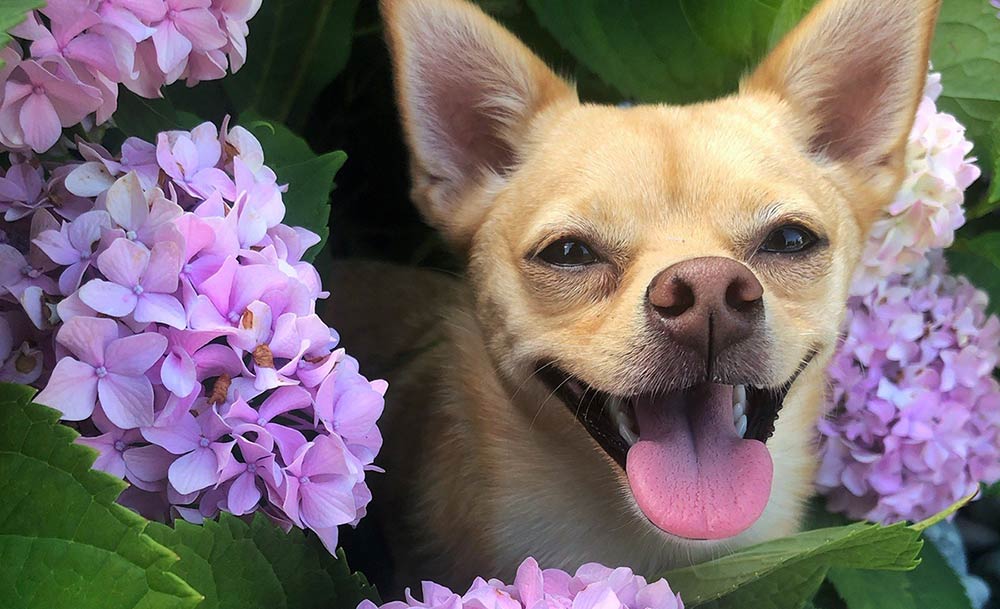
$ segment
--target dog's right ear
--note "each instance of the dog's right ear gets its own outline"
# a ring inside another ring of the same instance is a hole
[[[518,163],[518,150],[535,116],[557,102],[576,102],[575,92],[515,37],[473,5],[461,0],[381,0],[380,6],[394,63],[397,98],[410,151],[414,201],[427,221],[437,228],[455,245],[463,249],[487,212],[481,189],[492,174],[502,176]]]

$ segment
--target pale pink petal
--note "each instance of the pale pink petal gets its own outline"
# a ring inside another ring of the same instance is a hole
[[[123,286],[131,288],[139,284],[141,278],[147,267],[150,256],[149,250],[144,246],[126,239],[116,239],[98,258],[98,267],[108,280]]]
[[[226,44],[227,38],[219,26],[217,18],[205,9],[182,10],[176,15],[175,22],[177,28],[185,37],[191,41],[194,49],[200,51],[208,51],[220,48]]]
[[[135,308],[138,299],[133,290],[117,284],[98,279],[93,279],[81,287],[78,293],[81,301],[96,311],[115,317],[122,317],[132,312]]]
[[[352,492],[353,480],[347,477],[331,481],[303,483],[300,476],[301,519],[309,528],[326,528],[350,522],[354,519],[356,509]]]
[[[123,375],[109,372],[105,377],[98,381],[98,396],[103,412],[112,423],[123,429],[130,429],[152,425],[154,420],[153,391],[151,384],[145,376],[136,377]]]
[[[183,329],[187,327],[187,320],[185,310],[179,301],[174,297],[166,294],[144,293],[137,300],[134,315],[136,321],[142,323],[162,323],[177,329]]]
[[[195,363],[188,354],[182,350],[176,349],[167,354],[160,371],[162,384],[175,395],[183,397],[188,395],[195,389],[197,382]]]
[[[73,317],[64,323],[58,332],[56,339],[58,343],[65,347],[81,360],[95,367],[105,364],[105,349],[110,343],[118,338],[118,326],[114,320],[91,317]]]
[[[193,48],[190,40],[178,31],[173,22],[163,21],[151,37],[156,50],[156,57],[159,68],[165,73],[169,73],[183,65]]]
[[[46,386],[33,400],[37,403],[51,407],[63,413],[62,419],[76,421],[90,417],[93,412],[97,398],[98,379],[95,373],[94,367],[71,358],[66,357],[58,361]]]
[[[145,223],[149,213],[149,205],[137,174],[134,172],[130,172],[116,180],[107,191],[105,205],[110,215],[118,225],[127,231],[132,230],[137,230]]]
[[[337,551],[338,535],[338,526],[331,526],[333,527],[322,528],[310,527],[317,535],[326,549],[331,555],[335,555]]]
[[[154,482],[166,479],[168,468],[175,457],[159,446],[154,445],[135,447],[126,450],[123,456],[130,473],[142,481]]]
[[[198,448],[201,435],[201,429],[193,415],[185,411],[180,417],[167,422],[168,424],[161,426],[149,426],[141,429],[141,433],[146,440],[162,447],[173,454],[179,455],[187,453]]]
[[[178,283],[178,277],[182,264],[180,247],[175,243],[170,241],[161,241],[154,246],[150,255],[148,265],[142,277],[142,283],[144,290],[153,292],[166,293],[172,293],[176,291]]]
[[[137,376],[142,375],[153,366],[166,349],[168,340],[163,336],[155,333],[144,333],[120,338],[110,343],[105,351],[106,357],[106,367],[109,371],[128,376]]]
[[[45,95],[36,93],[27,97],[22,106],[19,115],[20,124],[24,142],[39,154],[48,150],[58,141],[62,131],[60,120],[52,103]]]
[[[193,493],[208,487],[216,483],[219,479],[218,462],[216,455],[211,449],[199,447],[191,452],[178,458],[168,469],[168,480],[176,491],[183,494]]]
[[[261,498],[261,493],[256,484],[256,476],[246,471],[235,479],[229,490],[228,497],[228,507],[230,512],[237,516],[249,513],[256,508]]]
[[[110,228],[111,224],[110,216],[105,211],[95,210],[83,213],[70,223],[68,229],[68,238],[73,247],[82,253],[90,251],[94,243],[100,239],[103,229]]]

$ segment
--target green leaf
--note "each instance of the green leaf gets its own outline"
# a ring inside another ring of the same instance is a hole
[[[996,16],[996,10],[989,2],[980,0],[948,0],[942,4],[932,50],[933,68],[942,74],[943,92],[938,103],[939,108],[955,115],[967,129],[967,133],[976,145],[975,152],[984,167],[992,167],[989,134],[991,126],[1000,116],[1000,79],[996,78],[1000,70],[1000,20]]]
[[[687,607],[712,606],[707,603],[724,598],[722,605],[729,607],[755,607],[781,609],[796,609],[813,596],[831,567],[842,567],[900,571],[915,568],[922,543],[918,532],[901,523],[885,527],[873,524],[858,523],[845,526],[820,529],[764,543],[704,564],[664,573],[672,588],[681,593]]]
[[[768,40],[768,48],[772,48],[776,46],[785,35],[792,30],[811,9],[818,0],[784,0],[778,9]]]
[[[170,101],[164,98],[156,99],[147,99],[139,96],[123,88],[119,93],[118,102],[118,107],[113,117],[115,125],[127,136],[133,136],[154,143],[159,132],[183,128],[178,114]]]
[[[952,273],[965,276],[978,288],[985,291],[990,297],[988,311],[1000,314],[1000,231],[994,231],[967,238],[959,237],[945,253]]]
[[[179,557],[144,533],[146,520],[114,502],[125,486],[123,481],[90,468],[96,453],[91,449],[72,443],[78,434],[58,422],[59,412],[30,402],[33,391],[26,387],[0,384],[0,487],[5,495],[0,505],[0,607],[7,609],[46,609],[69,607],[76,609],[178,609],[195,607],[202,598],[193,588],[168,570]]]
[[[786,3],[781,0],[680,0],[681,7],[693,32],[715,50],[737,60],[757,58],[768,46],[769,36],[779,9]]]
[[[288,190],[283,197],[287,210],[284,222],[292,226],[301,226],[319,234],[322,241],[308,252],[307,259],[311,260],[321,248],[329,233],[330,193],[334,187],[334,177],[347,158],[345,153],[337,151],[316,155],[304,140],[282,124],[263,121],[250,112],[240,116],[240,122],[259,139],[265,154],[265,163],[274,170],[280,183],[288,184]]]
[[[607,0],[526,0],[543,26],[582,63],[626,96],[642,101],[690,102],[718,96],[735,90],[740,75],[750,62],[749,58],[734,58],[715,49],[696,35],[690,25],[679,0],[634,0],[626,3]],[[754,0],[733,0],[733,2],[712,2],[713,6],[750,3]],[[699,15],[697,23],[703,24],[706,18]]]
[[[4,0],[0,5],[0,48],[2,48],[10,42],[11,38],[8,32],[16,26],[23,22],[28,12],[35,9],[40,8],[45,4],[44,0]],[[0,60],[0,68],[4,67],[4,62]]]
[[[173,566],[173,572],[195,585],[206,597],[198,609],[354,609],[362,599],[379,601],[375,591],[360,574],[351,572],[342,551],[335,557],[329,555],[313,536],[307,539],[300,530],[294,529],[287,535],[258,513],[250,525],[228,514],[223,514],[218,521],[207,521],[199,527],[179,520],[173,529],[163,524],[150,524],[149,532],[156,540],[177,552],[182,560]]]
[[[933,544],[925,544],[921,556],[921,564],[913,571],[904,573],[855,570],[838,568],[830,569],[829,578],[850,609],[971,609],[970,602],[960,579]]]
[[[996,179],[995,176],[1000,176],[1000,119],[993,122],[989,132],[989,145],[993,161],[991,175],[995,177],[991,181],[985,197],[977,203],[968,207],[967,216],[974,219],[983,217],[1000,208],[1000,179]]]
[[[360,0],[266,0],[249,24],[247,63],[240,71],[224,80],[223,84],[237,112],[252,109],[264,116],[290,125],[297,130],[303,127],[317,97],[346,65],[353,40],[353,24]]]

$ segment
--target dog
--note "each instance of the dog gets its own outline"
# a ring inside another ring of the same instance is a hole
[[[645,105],[615,107],[581,103],[572,86],[487,15],[465,0],[381,0],[405,138],[411,154],[412,198],[422,215],[468,263],[460,279],[422,270],[352,262],[336,266],[330,280],[336,291],[326,315],[366,366],[386,375],[391,384],[384,421],[383,475],[374,476],[374,511],[390,542],[400,585],[427,578],[463,588],[476,576],[511,577],[520,560],[533,555],[543,566],[573,569],[590,560],[652,574],[797,532],[817,468],[815,423],[823,412],[826,366],[837,344],[849,286],[868,228],[891,200],[902,179],[906,141],[924,85],[939,0],[823,0],[742,80],[737,94],[690,106]]]

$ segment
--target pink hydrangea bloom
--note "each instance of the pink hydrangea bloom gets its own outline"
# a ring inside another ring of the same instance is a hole
[[[370,601],[363,601],[357,609],[482,609],[488,607],[494,609],[684,609],[679,595],[674,593],[667,582],[661,579],[651,583],[624,567],[614,569],[594,563],[583,565],[573,575],[558,569],[541,569],[533,558],[528,558],[519,567],[513,584],[508,585],[498,580],[477,578],[462,596],[443,586],[430,582],[422,583],[422,600],[417,600],[407,588],[405,600],[386,603],[379,608]]]
[[[30,154],[12,153],[12,166],[0,180],[0,277],[0,380],[34,384],[42,390],[35,399],[60,411],[83,432],[80,441],[101,453],[95,465],[131,483],[121,501],[151,517],[202,520],[225,510],[242,516],[260,510],[281,524],[311,529],[333,552],[341,525],[357,525],[372,497],[365,479],[383,442],[377,428],[387,384],[362,377],[357,362],[337,346],[338,336],[316,313],[316,299],[325,297],[316,269],[301,257],[320,238],[307,230],[283,225],[285,188],[266,165],[260,143],[244,128],[204,124],[189,132],[171,132],[158,138],[159,146],[133,139],[126,141],[120,158],[92,144],[77,142],[82,162],[47,170]],[[114,4],[117,18],[128,7],[147,7],[158,0]]]
[[[82,123],[89,125],[106,123],[116,109],[119,86],[123,84],[141,97],[158,98],[162,87],[183,79],[191,86],[202,80],[222,78],[228,70],[237,71],[245,63],[247,24],[260,7],[260,0],[75,0],[71,2],[50,2],[43,8],[29,13],[25,21],[11,31],[14,42],[0,50],[0,57],[7,65],[0,69],[0,147],[10,150],[44,152],[58,143],[63,128]],[[20,46],[26,46],[28,56],[21,58]]]
[[[851,298],[846,337],[830,367],[832,411],[820,424],[823,441],[822,463],[816,483],[827,496],[830,509],[858,518],[887,523],[902,520],[919,520],[935,514],[975,490],[981,482],[992,483],[1000,479],[1000,386],[991,374],[1000,360],[1000,321],[985,311],[987,296],[964,279],[947,275],[939,255],[925,268],[905,276],[896,275],[880,281],[870,294]]]
[[[980,170],[968,156],[974,145],[964,137],[965,129],[952,115],[937,111],[936,101],[942,90],[940,74],[931,73],[908,141],[906,152],[906,176],[899,192],[882,219],[877,220],[873,226],[851,289],[853,295],[869,294],[880,279],[893,274],[904,274],[921,265],[926,255],[933,250],[949,247],[953,243],[955,231],[964,224],[963,196],[966,188],[980,176]]]

